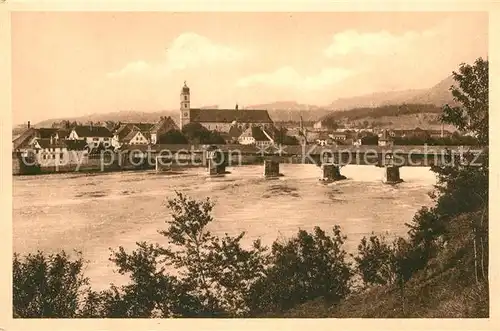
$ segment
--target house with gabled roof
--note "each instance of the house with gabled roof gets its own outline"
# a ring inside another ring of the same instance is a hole
[[[28,120],[28,127],[19,135],[13,138],[12,142],[13,144],[13,150],[22,150],[30,147],[35,139],[48,139],[52,138],[60,140],[66,138],[69,134],[67,130],[65,130],[58,128],[36,128],[31,126]]]
[[[268,146],[274,145],[274,140],[271,135],[267,133],[265,129],[258,126],[251,126],[242,133],[238,139],[238,143],[244,145]]]
[[[112,145],[117,148],[121,147],[124,144],[130,144],[134,145],[143,144],[156,144],[160,136],[172,130],[178,130],[178,127],[171,117],[163,117],[163,115],[157,123],[120,123],[119,127],[113,133]]]
[[[28,147],[37,134],[37,130],[33,127],[29,127],[25,130],[22,133],[16,137],[15,136],[12,141],[13,147],[12,145],[13,151],[18,151]]]
[[[172,130],[179,130],[179,128],[173,119],[169,116],[164,116],[166,117],[161,117],[159,121],[153,125],[153,126],[149,131],[151,144],[156,144],[160,136]]]
[[[28,153],[35,156],[38,163],[41,167],[61,166],[71,164],[76,164],[85,162],[88,156],[87,143],[85,140],[74,140],[58,139],[52,135],[50,138],[35,138],[30,145],[29,150],[25,150],[24,155],[28,155]]]
[[[69,135],[68,139],[73,140],[85,140],[89,148],[95,148],[100,145],[107,148],[111,146],[112,139],[113,135],[109,129],[103,126],[95,126],[91,124],[89,125],[79,125],[74,127],[71,131]]]
[[[133,128],[121,141],[122,144],[137,145],[145,145],[149,144],[150,140],[150,135],[148,131],[141,131],[136,128]]]

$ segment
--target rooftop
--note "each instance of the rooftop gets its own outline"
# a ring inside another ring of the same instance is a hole
[[[105,127],[101,126],[83,125],[85,126],[77,126],[73,129],[77,134],[80,137],[112,137],[113,135],[110,130]]]
[[[196,122],[216,122],[231,123],[234,121],[241,123],[272,123],[272,121],[267,110],[261,110],[257,109],[253,110],[237,109],[191,109],[190,112],[191,121]]]

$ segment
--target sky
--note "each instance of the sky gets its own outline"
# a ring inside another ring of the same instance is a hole
[[[13,12],[11,19],[12,47],[12,104],[14,124],[39,121],[51,118],[70,117],[123,110],[155,111],[179,109],[179,94],[185,80],[191,89],[191,107],[215,105],[232,108],[238,103],[240,107],[277,101],[289,101],[324,106],[339,98],[378,92],[432,87],[457,69],[460,63],[471,63],[480,56],[486,58],[488,54],[488,13],[447,12],[417,13],[385,12],[322,13],[221,13],[110,12]]]

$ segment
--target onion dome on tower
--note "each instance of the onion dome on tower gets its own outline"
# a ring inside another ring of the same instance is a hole
[[[184,85],[182,89],[182,93],[186,93],[189,94],[190,92],[190,90],[186,83],[186,81],[184,81]]]

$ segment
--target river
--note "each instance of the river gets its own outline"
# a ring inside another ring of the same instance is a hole
[[[211,231],[217,234],[246,232],[246,242],[259,238],[268,246],[278,237],[287,238],[297,233],[299,229],[311,230],[316,225],[328,231],[336,224],[341,226],[342,233],[347,235],[346,250],[355,252],[360,239],[372,233],[385,234],[389,237],[406,234],[407,229],[404,223],[409,222],[418,209],[433,204],[428,195],[436,181],[435,176],[427,167],[404,167],[400,169],[403,183],[393,186],[381,183],[383,169],[372,166],[350,165],[343,167],[340,171],[349,179],[325,185],[318,182],[322,170],[314,165],[296,164],[280,164],[280,170],[285,175],[278,180],[264,180],[262,166],[247,166],[228,168],[231,173],[222,178],[208,178],[205,169],[197,168],[188,169],[177,175],[157,174],[153,171],[110,173],[87,175],[77,173],[13,177],[13,251],[23,254],[39,250],[50,252],[80,250],[89,262],[85,274],[90,277],[92,286],[97,289],[107,287],[110,282],[121,283],[124,279],[114,272],[114,265],[108,261],[110,254],[109,248],[123,247],[133,249],[137,241],[166,242],[157,231],[166,228],[165,222],[170,214],[165,205],[166,199],[174,196],[176,190],[198,199],[209,197],[216,203],[213,214],[215,220],[210,226]]]

